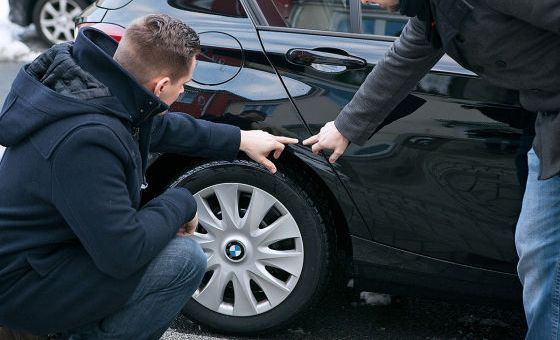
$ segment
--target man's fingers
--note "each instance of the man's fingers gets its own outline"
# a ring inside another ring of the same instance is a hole
[[[288,137],[280,136],[274,136],[275,140],[283,144],[296,144],[300,141],[297,139]]]
[[[329,161],[331,164],[336,162],[341,155],[342,154],[338,152],[334,152],[329,158]]]
[[[189,233],[189,231],[184,227],[180,227],[177,232],[176,235],[181,236],[188,236],[193,234],[194,232],[193,233]]]
[[[318,142],[312,145],[312,152],[315,154],[317,154],[325,148],[321,143]]]
[[[259,160],[259,163],[266,167],[272,174],[276,173],[276,167],[271,161],[264,157]]]
[[[329,162],[331,163],[335,163],[341,155],[345,152],[346,148],[346,146],[344,145],[338,145],[334,150],[333,154],[329,157]]]
[[[276,148],[275,146],[275,151],[273,155],[274,158],[277,159],[279,158],[285,148],[285,145],[281,143],[277,143]]]
[[[317,143],[319,139],[319,135],[314,135],[310,137],[303,141],[303,145],[308,145]]]

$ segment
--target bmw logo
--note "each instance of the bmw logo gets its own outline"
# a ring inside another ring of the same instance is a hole
[[[230,260],[235,261],[239,261],[243,258],[245,254],[245,250],[242,244],[238,241],[230,241],[226,246],[226,255]]]

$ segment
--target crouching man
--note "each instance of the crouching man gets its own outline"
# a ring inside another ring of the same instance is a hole
[[[279,158],[285,144],[298,142],[294,139],[273,136],[261,131],[241,131],[236,127],[196,120],[184,114],[164,113],[183,91],[183,85],[191,79],[200,45],[197,34],[185,24],[166,15],[150,15],[136,21],[129,26],[120,44],[94,28],[83,29],[74,43],[57,44],[19,72],[0,114],[0,144],[7,146],[0,168],[0,326],[36,334],[63,333],[73,339],[159,339],[199,285],[206,270],[206,258],[199,245],[191,237],[197,225],[196,204],[191,194],[183,188],[170,189],[141,207],[140,197],[149,151],[184,153],[193,156],[233,160],[240,149],[274,173],[276,167],[266,157],[272,152]]]

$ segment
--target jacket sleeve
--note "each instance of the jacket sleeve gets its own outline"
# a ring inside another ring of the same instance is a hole
[[[137,210],[131,201],[129,190],[135,190],[136,186],[127,187],[127,167],[133,167],[130,155],[118,138],[108,127],[98,125],[83,127],[76,130],[59,145],[53,156],[52,165],[52,196],[54,204],[93,260],[101,272],[116,278],[124,278],[139,270],[157,255],[175,235],[181,225],[192,218],[196,211],[196,201],[186,189],[178,188],[170,189]]]
[[[560,2],[557,0],[484,0],[484,2],[487,6],[496,11],[521,20],[527,22],[527,23],[545,30],[550,31],[556,34],[560,34]]]
[[[240,142],[240,129],[234,126],[212,122],[200,119],[196,119],[186,114],[170,112],[158,115],[154,119],[152,129],[150,151],[155,152],[167,152],[187,154],[191,156],[224,160],[234,160],[239,152]]]
[[[391,112],[413,89],[420,80],[443,55],[443,51],[439,49],[434,49],[425,37],[424,23],[417,18],[411,18],[399,38],[395,41],[382,60],[374,67],[373,71],[369,74],[352,99],[343,109],[335,121],[335,125],[340,132],[353,143],[363,145],[377,128]]]

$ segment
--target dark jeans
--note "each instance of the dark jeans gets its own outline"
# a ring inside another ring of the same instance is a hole
[[[70,340],[117,339],[159,339],[176,317],[181,309],[198,287],[206,270],[206,257],[198,243],[189,237],[176,236],[168,245],[149,265],[147,270],[129,301],[121,310],[97,322],[71,331],[66,335]]]

